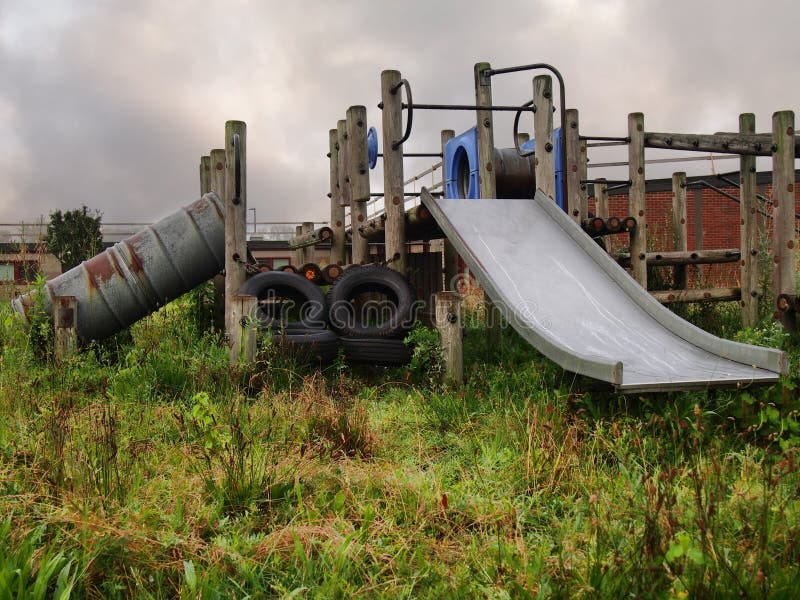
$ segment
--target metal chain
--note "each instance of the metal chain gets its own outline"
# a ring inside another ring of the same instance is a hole
[[[262,271],[259,267],[257,262],[248,262],[244,260],[240,257],[236,257],[235,261],[243,265],[246,273],[250,275],[254,275],[259,273]]]

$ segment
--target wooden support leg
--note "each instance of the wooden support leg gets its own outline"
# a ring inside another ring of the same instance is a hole
[[[77,353],[77,299],[73,296],[62,296],[54,299],[54,309],[53,320],[54,328],[55,354],[56,362],[60,364],[64,362]]]
[[[230,356],[231,365],[240,361],[242,339],[240,322],[243,315],[240,311],[241,307],[237,301],[238,291],[246,279],[245,264],[247,256],[246,227],[246,124],[240,121],[227,121],[225,129],[225,208],[226,212],[225,225],[226,321],[226,331],[229,337],[231,351]]]
[[[250,363],[254,361],[256,353],[256,346],[259,322],[256,317],[257,300],[256,296],[237,296],[236,301],[241,316],[239,324],[239,336],[241,340],[239,349],[238,364]]]
[[[459,385],[463,382],[463,355],[461,317],[461,297],[457,292],[444,291],[436,294],[435,301],[436,326],[439,332],[444,358],[445,371],[443,375],[445,383]]]

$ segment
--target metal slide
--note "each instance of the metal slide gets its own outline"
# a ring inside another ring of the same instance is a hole
[[[515,200],[493,199],[471,200],[433,198],[425,188],[421,199],[505,318],[523,338],[564,369],[613,384],[620,392],[636,392],[680,390],[777,382],[780,374],[788,372],[787,357],[780,351],[720,339],[677,317],[642,288],[558,206],[540,191],[533,199]]]

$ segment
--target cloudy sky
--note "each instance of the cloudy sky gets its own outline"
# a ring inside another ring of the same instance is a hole
[[[35,220],[57,208],[68,209],[84,205],[101,210],[105,221],[153,221],[198,197],[198,157],[223,144],[224,121],[234,118],[248,122],[248,203],[257,210],[258,221],[328,219],[328,131],[351,105],[367,105],[370,124],[379,124],[380,72],[396,68],[411,82],[416,102],[473,103],[473,63],[485,60],[498,67],[546,61],[561,69],[567,84],[567,105],[580,109],[582,133],[625,136],[628,112],[643,111],[647,130],[709,133],[737,128],[739,112],[756,112],[758,131],[770,131],[772,112],[788,108],[800,113],[799,36],[800,4],[795,0],[507,0],[491,3],[468,0],[371,0],[230,0],[218,3],[183,0],[41,0],[28,2],[0,1],[0,222]],[[413,134],[405,149],[409,152],[437,151],[440,129],[466,130],[472,117],[465,113],[415,113]],[[496,103],[519,104],[531,98],[531,73],[494,78]],[[497,146],[511,146],[511,124],[501,119],[495,134]],[[660,174],[683,168],[691,173],[709,172],[709,163],[691,163]],[[717,171],[736,170],[736,160],[718,163]],[[409,161],[407,175],[427,166]],[[375,176],[372,189],[380,190],[381,179]]]

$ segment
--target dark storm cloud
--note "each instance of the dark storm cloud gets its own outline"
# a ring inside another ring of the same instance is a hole
[[[644,111],[649,129],[713,132],[736,127],[738,112],[756,111],[760,130],[769,130],[772,110],[798,107],[800,83],[793,75],[798,53],[792,40],[800,11],[794,3],[609,1],[583,2],[565,0],[486,3],[442,1],[376,2],[227,2],[223,9],[200,2],[61,2],[44,17],[35,8],[0,8],[0,66],[5,80],[0,89],[0,125],[7,143],[0,153],[0,221],[33,219],[54,209],[85,205],[102,209],[106,220],[153,220],[192,200],[198,193],[197,163],[200,155],[221,144],[225,119],[241,119],[248,123],[249,195],[260,220],[305,220],[326,218],[328,132],[353,104],[366,104],[370,122],[379,126],[380,70],[394,67],[411,81],[417,102],[472,102],[472,64],[483,59],[497,66],[543,61],[559,66],[567,79],[569,105],[580,107],[582,130],[597,134],[623,135],[628,111]],[[417,114],[409,151],[437,149],[440,128],[465,129],[471,123],[469,114]],[[495,102],[520,103],[530,97],[530,75],[496,79]],[[511,143],[508,118],[498,122],[498,146]]]

